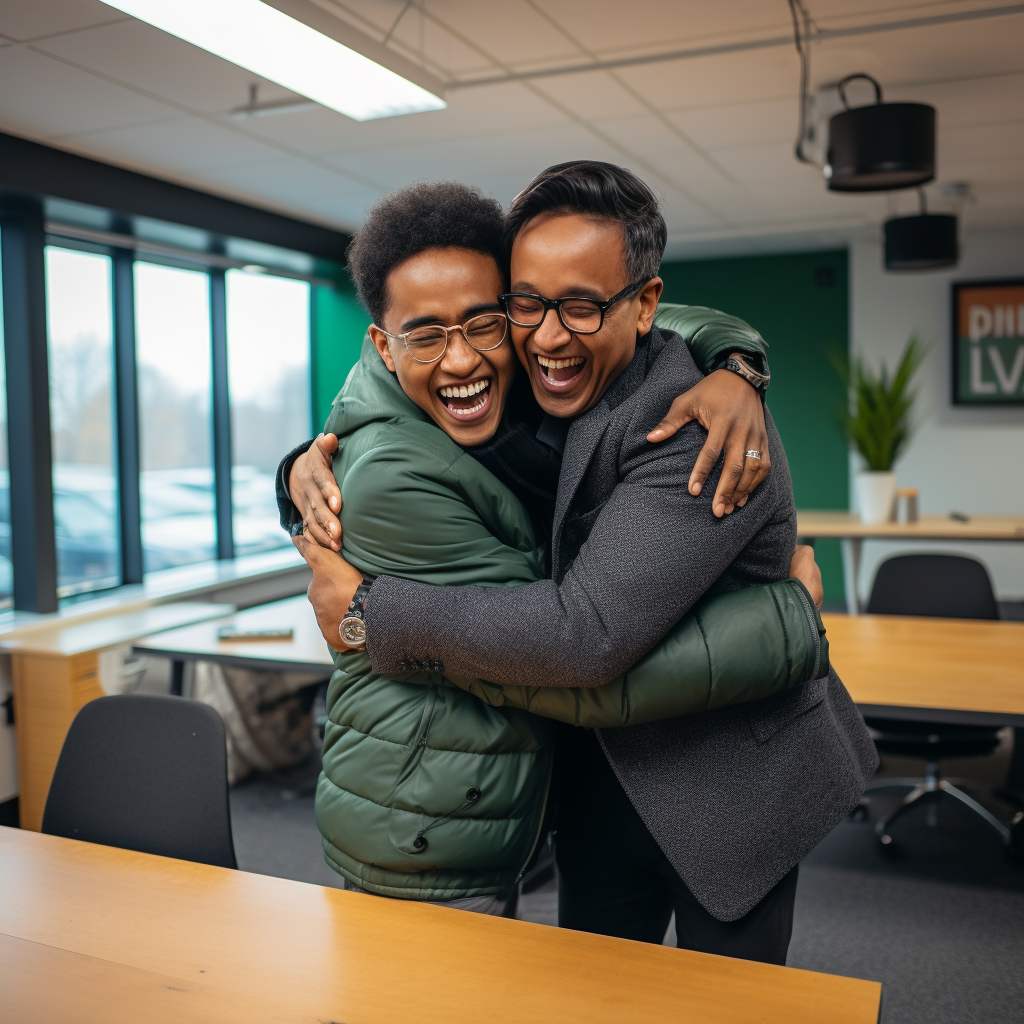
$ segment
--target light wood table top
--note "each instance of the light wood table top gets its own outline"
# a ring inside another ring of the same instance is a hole
[[[247,609],[225,617],[151,635],[135,645],[137,651],[144,654],[162,654],[176,660],[209,660],[237,666],[281,670],[324,669],[331,672],[334,667],[330,650],[323,638],[306,595],[297,596]],[[217,630],[223,625],[233,625],[245,629],[291,627],[294,633],[291,640],[222,641],[217,638]]]
[[[24,628],[0,642],[0,650],[16,654],[28,654],[70,656],[129,642],[153,632],[225,616],[234,611],[234,605],[194,602],[177,602],[152,606],[114,615],[98,615],[94,618],[69,624],[58,619]]]
[[[863,713],[918,719],[925,708],[935,720],[967,723],[1024,725],[1024,623],[897,616],[823,614],[830,647],[830,661]]]
[[[185,862],[0,827],[0,1019],[13,1022],[96,1024],[186,1022],[398,1024],[490,1024],[540,1022],[736,1024],[756,1021],[783,1024],[867,1024],[878,1020],[880,984],[592,935]]]
[[[922,515],[916,523],[891,523],[864,524],[856,514],[840,511],[798,510],[797,515],[797,534],[803,538],[875,538],[971,540],[1011,540],[1024,541],[1024,516],[1002,515],[971,515],[966,523],[952,519],[947,515]]]

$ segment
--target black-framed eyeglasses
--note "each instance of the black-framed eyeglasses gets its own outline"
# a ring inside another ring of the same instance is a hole
[[[536,327],[541,324],[548,310],[555,309],[560,321],[567,330],[577,334],[595,334],[601,329],[606,313],[612,306],[636,292],[646,283],[645,279],[630,284],[607,300],[602,301],[587,297],[565,297],[557,299],[549,299],[539,295],[527,293],[507,293],[497,296],[510,321],[518,327]]]
[[[473,317],[464,324],[448,327],[441,325],[432,325],[416,328],[403,334],[394,335],[378,327],[390,340],[403,342],[411,357],[419,362],[430,363],[438,360],[444,355],[452,332],[460,331],[469,345],[479,353],[495,349],[501,345],[507,335],[508,323],[505,313],[489,313]]]

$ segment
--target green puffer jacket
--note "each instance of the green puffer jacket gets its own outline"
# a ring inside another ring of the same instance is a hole
[[[328,692],[323,767],[316,798],[316,817],[328,863],[350,881],[381,895],[432,900],[503,894],[520,878],[540,835],[551,773],[553,719],[594,727],[628,725],[763,697],[816,677],[826,658],[822,626],[801,584],[792,580],[708,599],[697,606],[641,664],[606,686],[585,689],[500,687],[479,680],[451,679],[425,671],[386,678],[375,675],[364,652],[337,654]],[[369,576],[384,573],[436,584],[518,585],[542,578],[544,562],[525,509],[506,487],[439,429],[405,394],[369,342],[334,403],[325,429],[340,436],[334,471],[342,492],[343,553]],[[698,360],[707,366],[718,354],[705,349]],[[742,618],[744,642],[736,643],[736,621]]]

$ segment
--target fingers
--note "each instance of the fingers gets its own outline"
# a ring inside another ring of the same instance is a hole
[[[730,513],[736,508],[735,490],[744,472],[744,462],[743,451],[731,442],[726,448],[721,474],[712,503],[712,511],[717,518]]]
[[[737,507],[741,507],[745,504],[749,494],[765,480],[771,467],[771,462],[768,446],[768,438],[762,424],[758,424],[759,428],[754,438],[747,441],[747,450],[761,451],[761,459],[745,458],[744,474],[737,487],[735,496]]]
[[[339,445],[335,434],[320,434],[315,440],[315,448],[319,457],[314,460],[311,469],[311,476],[331,512],[340,512],[341,502],[340,491],[333,474],[333,455]],[[340,524],[332,515],[329,521],[338,527],[336,531],[328,531],[340,536]],[[329,524],[322,523],[325,529]]]
[[[340,525],[332,514],[314,500],[309,500],[307,504],[304,521],[304,528],[309,539],[316,544],[333,551],[340,551],[340,543],[328,531],[328,523],[333,520],[336,532],[340,537]]]
[[[659,423],[647,436],[647,440],[653,442],[662,441],[672,436],[682,427],[695,418],[696,412],[685,393],[674,400],[667,415]]]
[[[712,430],[696,460],[689,479],[688,488],[691,495],[699,495],[707,478],[713,470],[718,461],[724,442],[724,435],[720,432]]]
[[[341,504],[340,490],[331,470],[325,471],[319,467],[313,471],[313,479],[321,495],[327,504],[329,511],[329,520],[336,528],[336,532],[340,536],[340,524],[333,513],[340,512]]]
[[[327,460],[329,465],[332,460],[333,455],[337,452],[339,444],[337,435],[330,433],[321,433],[315,440],[316,445]]]
[[[733,499],[737,507],[742,507],[750,493],[763,481],[767,474],[764,464],[767,459],[767,451],[762,451],[762,460],[744,456],[744,466],[742,475],[738,481],[734,492]]]
[[[797,544],[792,557],[789,572],[790,577],[794,577],[799,574],[801,567],[806,565],[809,559],[813,562],[813,549],[810,545],[802,544]]]

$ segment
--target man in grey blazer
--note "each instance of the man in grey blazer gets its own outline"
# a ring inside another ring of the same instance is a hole
[[[711,485],[694,497],[687,484],[706,437],[696,423],[655,445],[649,438],[674,396],[701,377],[681,339],[651,326],[662,283],[657,274],[667,235],[655,196],[632,173],[612,165],[583,161],[548,168],[516,198],[509,213],[513,284],[505,300],[516,347],[539,403],[555,425],[548,435],[564,448],[553,521],[551,579],[515,588],[432,587],[390,577],[375,580],[365,603],[366,645],[374,670],[386,674],[423,661],[442,663],[446,672],[523,685],[601,685],[640,659],[702,595],[786,578],[796,539],[795,509],[785,452],[766,414],[771,473],[728,518],[711,514]],[[877,760],[863,721],[838,677],[824,666],[822,677],[802,688],[751,704],[623,730],[574,731],[561,742],[556,849],[560,873],[560,925],[658,942],[674,909],[680,946],[784,964],[791,931],[798,861],[857,803]],[[361,577],[354,568],[345,596],[353,596]]]

